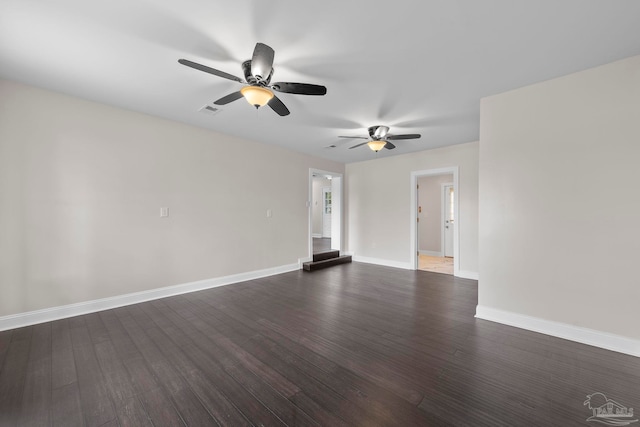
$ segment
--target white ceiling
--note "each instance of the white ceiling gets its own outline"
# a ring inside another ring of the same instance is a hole
[[[346,163],[478,140],[480,98],[640,53],[640,1],[634,0],[327,0],[321,1],[267,0],[0,0],[0,76],[5,78],[105,103],[319,156]],[[274,81],[291,81],[326,85],[328,92],[325,97],[278,94],[292,114],[282,118],[267,107],[257,111],[242,99],[222,107],[222,111],[214,116],[197,112],[201,107],[241,88],[240,84],[180,65],[177,60],[182,57],[242,77],[241,62],[250,58],[257,41],[275,48]],[[420,140],[397,141],[397,149],[374,153],[365,146],[349,151],[359,140],[340,140],[337,135],[366,135],[366,127],[379,124],[391,126],[390,133],[422,133]]]

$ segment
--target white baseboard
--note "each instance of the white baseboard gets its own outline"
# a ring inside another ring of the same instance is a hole
[[[479,280],[479,276],[478,272],[459,270],[455,271],[454,272],[454,276],[462,278],[475,280]]]
[[[443,257],[443,253],[440,251],[421,250],[418,251],[419,255],[433,256],[438,257]]]
[[[403,269],[407,269],[411,270],[414,268],[408,263],[374,258],[359,256],[352,255],[352,260],[356,262],[360,262],[365,263],[391,267]]]
[[[301,269],[298,264],[290,264],[281,266],[198,281],[139,292],[61,306],[0,317],[0,331],[22,327],[36,324],[95,312],[162,298],[247,281]]]
[[[640,357],[640,340],[633,339],[609,333],[558,322],[543,319],[478,305],[476,309],[476,318],[487,320],[553,336],[605,349],[614,351],[638,357]]]

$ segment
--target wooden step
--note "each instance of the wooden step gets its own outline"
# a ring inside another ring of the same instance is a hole
[[[352,259],[351,255],[339,255],[339,256],[326,259],[318,261],[311,261],[303,263],[303,269],[306,271],[313,271],[329,267],[336,265],[347,263],[351,263]]]
[[[337,258],[341,255],[340,254],[339,250],[328,250],[330,251],[326,251],[313,254],[313,262],[321,261],[333,258]]]

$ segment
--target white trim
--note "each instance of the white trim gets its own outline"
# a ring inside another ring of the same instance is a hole
[[[433,256],[436,257],[442,257],[444,256],[442,252],[440,251],[421,250],[419,250],[419,255]]]
[[[312,233],[311,237],[314,238],[322,238],[322,234],[314,233]]]
[[[22,327],[95,312],[143,302],[207,289],[289,272],[299,270],[300,264],[290,264],[281,266],[209,279],[133,293],[72,304],[0,317],[0,331]]]
[[[356,262],[360,262],[364,263],[373,264],[390,267],[412,270],[411,264],[404,262],[381,259],[368,257],[358,256],[352,255],[352,260]]]
[[[476,308],[476,318],[495,322],[528,330],[585,344],[630,355],[640,357],[640,340],[637,340],[605,332],[595,330],[529,316],[479,305]]]
[[[462,278],[475,280],[479,280],[479,276],[478,272],[468,271],[459,270],[453,275],[456,277]]]
[[[455,211],[454,212],[454,257],[454,275],[459,276],[459,218],[460,209],[459,198],[459,166],[448,167],[417,171],[412,171],[410,177],[410,198],[411,202],[410,209],[410,264],[410,269],[418,270],[418,258],[417,254],[418,240],[416,221],[417,209],[417,182],[419,177],[443,175],[453,174],[454,198]]]

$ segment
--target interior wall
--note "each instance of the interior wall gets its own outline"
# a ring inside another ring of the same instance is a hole
[[[457,166],[459,167],[460,257],[460,270],[469,273],[477,273],[478,269],[478,141],[452,146],[361,162],[346,164],[346,191],[348,227],[347,248],[355,255],[411,268],[411,243],[415,236],[411,236],[410,227],[411,184],[411,172]]]
[[[322,235],[323,219],[323,194],[322,189],[325,187],[331,187],[331,180],[321,176],[313,177],[312,184],[312,234],[317,236]]]
[[[240,273],[293,264],[308,255],[308,168],[344,172],[344,165],[271,146],[222,135],[215,132],[79,99],[0,79],[0,287],[0,316],[13,314]],[[169,217],[160,218],[160,207],[169,207]]]
[[[436,252],[440,254],[436,256],[443,256],[442,251],[442,236],[441,229],[443,220],[442,215],[442,184],[453,183],[453,174],[446,174],[444,175],[426,176],[418,178],[418,202],[421,212],[418,212],[418,250],[422,252],[427,252],[427,255],[435,255]]]
[[[640,178],[640,55],[620,61],[483,99],[481,105],[480,174],[480,260],[479,305],[542,319],[614,334],[640,340],[640,312],[637,307],[640,296],[637,267],[640,251],[640,199],[637,195]]]

